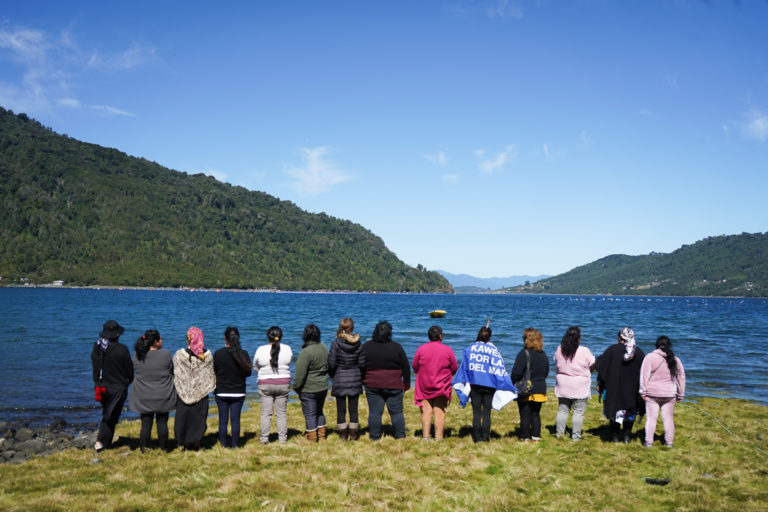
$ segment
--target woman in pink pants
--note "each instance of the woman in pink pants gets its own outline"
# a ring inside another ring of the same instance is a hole
[[[680,359],[675,356],[671,349],[671,340],[666,336],[660,336],[655,343],[656,349],[644,359],[641,367],[639,391],[646,403],[645,447],[652,447],[656,425],[660,412],[664,429],[664,445],[672,447],[674,439],[674,403],[683,400],[685,389],[685,372]]]

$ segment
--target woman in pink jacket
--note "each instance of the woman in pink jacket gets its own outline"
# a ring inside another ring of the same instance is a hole
[[[661,414],[664,430],[664,442],[666,446],[672,447],[674,438],[674,422],[673,418],[675,402],[682,401],[685,391],[685,372],[680,359],[675,356],[671,349],[671,340],[666,336],[660,336],[655,343],[656,349],[644,359],[641,367],[639,391],[646,403],[645,447],[651,447],[659,414]]]
[[[431,326],[428,332],[429,342],[419,347],[414,357],[412,367],[417,374],[414,398],[415,404],[421,407],[422,415],[422,439],[429,440],[433,415],[434,419],[435,440],[439,440],[443,438],[445,422],[445,412],[452,393],[452,378],[458,369],[458,365],[452,349],[442,343],[442,329],[438,326]]]
[[[595,363],[595,357],[587,347],[580,346],[581,336],[579,327],[573,326],[568,329],[555,353],[554,358],[557,368],[555,393],[558,398],[558,410],[556,418],[556,437],[560,438],[564,436],[569,413],[573,410],[572,425],[572,441],[576,442],[580,441],[587,402],[590,398],[591,372]]]

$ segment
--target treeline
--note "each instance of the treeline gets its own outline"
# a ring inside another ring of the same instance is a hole
[[[46,283],[61,279],[71,285],[180,286],[237,288],[320,289],[437,292],[452,292],[449,282],[437,273],[405,265],[386,247],[381,239],[360,225],[323,214],[309,214],[291,203],[263,193],[225,184],[202,174],[190,175],[168,169],[147,160],[129,156],[117,150],[85,143],[57,134],[28,117],[0,108],[0,202],[3,214],[0,219],[0,284],[27,282]]]
[[[744,234],[710,237],[690,245],[685,245],[671,253],[654,253],[639,256],[611,255],[557,276],[538,281],[530,285],[511,288],[505,291],[535,293],[615,294],[652,295],[741,296],[768,297],[768,233]]]

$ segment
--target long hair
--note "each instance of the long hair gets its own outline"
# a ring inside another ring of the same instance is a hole
[[[492,331],[490,327],[484,326],[479,329],[476,339],[476,341],[480,341],[486,343],[490,340],[492,335]]]
[[[543,351],[543,337],[540,331],[534,328],[524,328],[523,340],[524,338],[524,345],[525,349],[532,349],[535,351],[539,352]]]
[[[343,333],[352,334],[354,330],[354,323],[353,319],[349,317],[345,317],[340,321],[339,326],[337,330],[337,337]]]
[[[235,327],[226,327],[226,329],[224,334],[227,345],[227,349],[244,374],[251,370],[251,363],[241,350],[239,330]]]
[[[302,337],[303,342],[302,349],[306,347],[309,342],[320,342],[320,335],[321,337],[320,329],[314,324],[308,324],[304,329]]]
[[[283,336],[283,330],[278,326],[271,326],[267,332],[267,336],[268,340],[271,345],[270,352],[270,367],[276,372],[278,368],[278,358],[280,350],[280,341]]]
[[[672,342],[667,336],[663,335],[658,337],[655,344],[656,347],[664,352],[666,361],[671,375],[674,379],[677,375],[677,364],[675,356],[671,348]]]
[[[386,321],[381,321],[376,325],[372,335],[372,340],[375,342],[392,342],[392,328],[390,323]]]
[[[143,362],[148,352],[153,344],[160,339],[160,333],[156,330],[146,330],[144,334],[140,337],[139,337],[134,345],[135,352],[138,360]]]
[[[561,341],[561,352],[566,360],[572,360],[579,346],[581,334],[579,326],[570,326],[567,330]]]

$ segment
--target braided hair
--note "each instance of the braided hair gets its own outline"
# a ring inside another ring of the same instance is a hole
[[[267,334],[268,341],[271,345],[270,354],[270,366],[276,373],[278,369],[278,358],[280,350],[280,341],[283,335],[282,329],[278,326],[273,326],[268,329]]]

